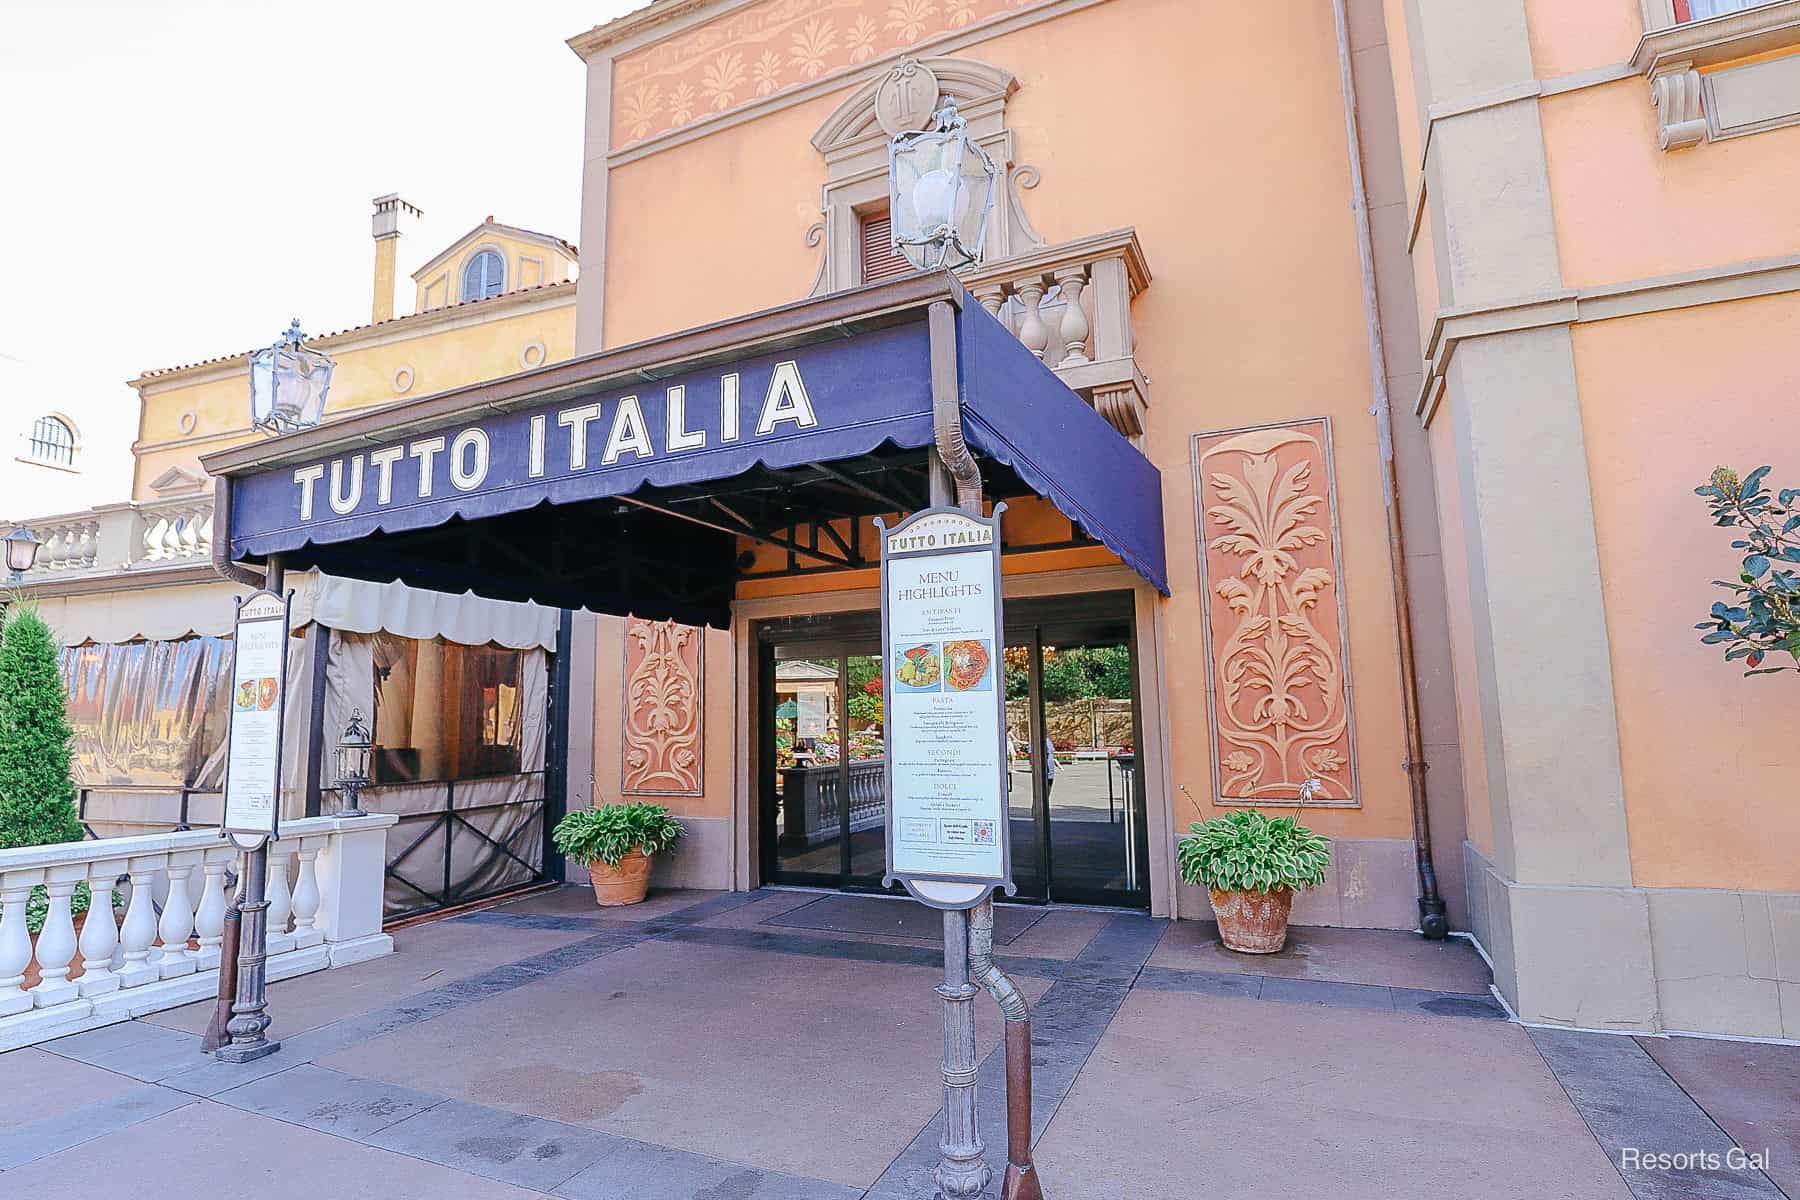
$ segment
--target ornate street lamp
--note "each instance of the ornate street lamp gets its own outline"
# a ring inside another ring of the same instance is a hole
[[[249,356],[252,427],[277,434],[318,426],[322,418],[334,363],[325,353],[305,347],[297,317],[282,338]]]
[[[355,710],[340,739],[337,749],[337,782],[342,794],[342,806],[335,815],[339,817],[358,817],[367,815],[359,806],[359,792],[370,783],[370,770],[373,741],[371,733],[362,721],[360,710]]]
[[[890,142],[890,212],[893,248],[920,270],[955,269],[980,261],[986,229],[995,198],[998,169],[991,157],[968,136],[966,124],[951,97],[946,97],[929,130],[900,132]]]
[[[35,564],[41,544],[40,539],[29,529],[21,527],[14,529],[2,539],[5,549],[5,562],[11,581],[15,585],[22,581],[23,575],[31,570]]]

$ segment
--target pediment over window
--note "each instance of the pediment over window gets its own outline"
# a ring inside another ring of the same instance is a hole
[[[888,144],[894,133],[925,127],[945,96],[954,99],[972,137],[1002,169],[1001,184],[987,232],[983,260],[989,264],[1030,252],[1046,244],[1024,214],[1019,192],[1037,185],[1038,170],[1015,163],[1014,135],[1006,123],[1006,106],[1021,85],[1009,70],[974,60],[944,56],[903,60],[872,75],[840,104],[815,132],[811,142],[826,160],[827,177],[820,196],[823,219],[807,231],[807,245],[825,247],[811,295],[847,289],[883,276],[865,271],[872,243],[865,233],[886,219],[888,200]]]
[[[208,489],[211,485],[209,478],[202,473],[197,473],[180,466],[173,466],[161,473],[147,484],[150,490],[160,496],[172,496],[185,495]]]

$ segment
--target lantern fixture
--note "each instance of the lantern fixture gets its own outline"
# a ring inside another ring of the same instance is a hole
[[[337,783],[342,795],[340,809],[335,815],[339,817],[358,817],[367,815],[359,806],[359,792],[370,783],[370,770],[373,739],[358,710],[354,711],[340,739],[337,749]]]
[[[5,547],[5,562],[13,584],[20,582],[24,574],[34,567],[42,541],[29,529],[20,527],[14,529],[2,539]]]
[[[971,139],[953,98],[946,96],[929,130],[900,132],[890,142],[890,212],[893,248],[919,270],[958,269],[980,261],[989,217],[994,203],[998,170],[992,158]]]
[[[275,434],[315,427],[321,422],[334,364],[330,356],[305,346],[297,317],[282,338],[248,356],[252,427]]]

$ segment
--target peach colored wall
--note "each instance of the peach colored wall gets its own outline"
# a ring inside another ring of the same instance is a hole
[[[1655,118],[1641,77],[1548,98],[1540,106],[1564,285],[1580,287],[1644,278],[1793,253],[1796,247],[1791,198],[1800,192],[1800,126],[1707,143],[1690,150],[1664,152],[1657,148]]]
[[[1800,443],[1800,359],[1791,352],[1800,319],[1800,296],[1786,295],[1578,326],[1573,335],[1617,702],[1634,881],[1639,885],[1800,890],[1800,806],[1790,802],[1800,771],[1800,741],[1793,733],[1794,676],[1745,677],[1691,628],[1724,593],[1708,581],[1735,576],[1739,556],[1730,549],[1731,531],[1714,527],[1694,490],[1718,464],[1746,472],[1773,462],[1773,486],[1800,486],[1800,462],[1782,451]]]
[[[1163,473],[1169,568],[1175,596],[1163,609],[1176,826],[1212,811],[1182,799],[1181,784],[1197,799],[1211,790],[1204,691],[1187,685],[1205,676],[1203,613],[1199,604],[1189,438],[1198,432],[1322,415],[1332,416],[1363,810],[1313,810],[1308,820],[1328,835],[1410,837],[1391,596],[1374,429],[1369,416],[1369,367],[1332,22],[1307,5],[1197,6],[1182,0],[1116,0],[988,40],[959,53],[1015,71],[1022,86],[1007,108],[1020,162],[1041,168],[1043,183],[1024,197],[1032,221],[1052,244],[1129,224],[1138,228],[1155,280],[1134,305],[1138,360],[1153,380],[1146,451]],[[824,165],[808,139],[848,89],[613,168],[608,187],[605,341],[612,345],[803,297],[818,263],[803,234],[816,219]],[[1203,143],[1193,137],[1198,78],[1209,93],[1232,96],[1232,119],[1206,123]],[[1257,163],[1255,174],[1232,171],[1235,163]]]
[[[1474,617],[1463,522],[1462,497],[1453,438],[1453,406],[1445,399],[1427,433],[1436,485],[1438,516],[1448,626],[1460,742],[1466,837],[1491,860],[1494,854],[1493,826],[1485,754],[1485,741],[1475,668]]]
[[[1629,60],[1643,29],[1643,17],[1636,0],[1589,0],[1573,3],[1568,0],[1526,0],[1525,7],[1530,47],[1537,79],[1547,79]]]

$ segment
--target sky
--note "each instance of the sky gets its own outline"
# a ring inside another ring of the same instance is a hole
[[[37,393],[69,390],[68,408],[104,412],[113,443],[127,447],[136,427],[136,396],[124,382],[144,370],[230,354],[272,342],[294,316],[312,334],[368,322],[372,280],[371,199],[393,191],[424,210],[424,218],[402,228],[400,305],[411,306],[409,273],[486,216],[578,241],[584,73],[566,38],[640,6],[644,0],[525,0],[509,4],[405,0],[5,0],[0,5],[0,213],[10,285],[0,292],[0,407],[65,407]]]

